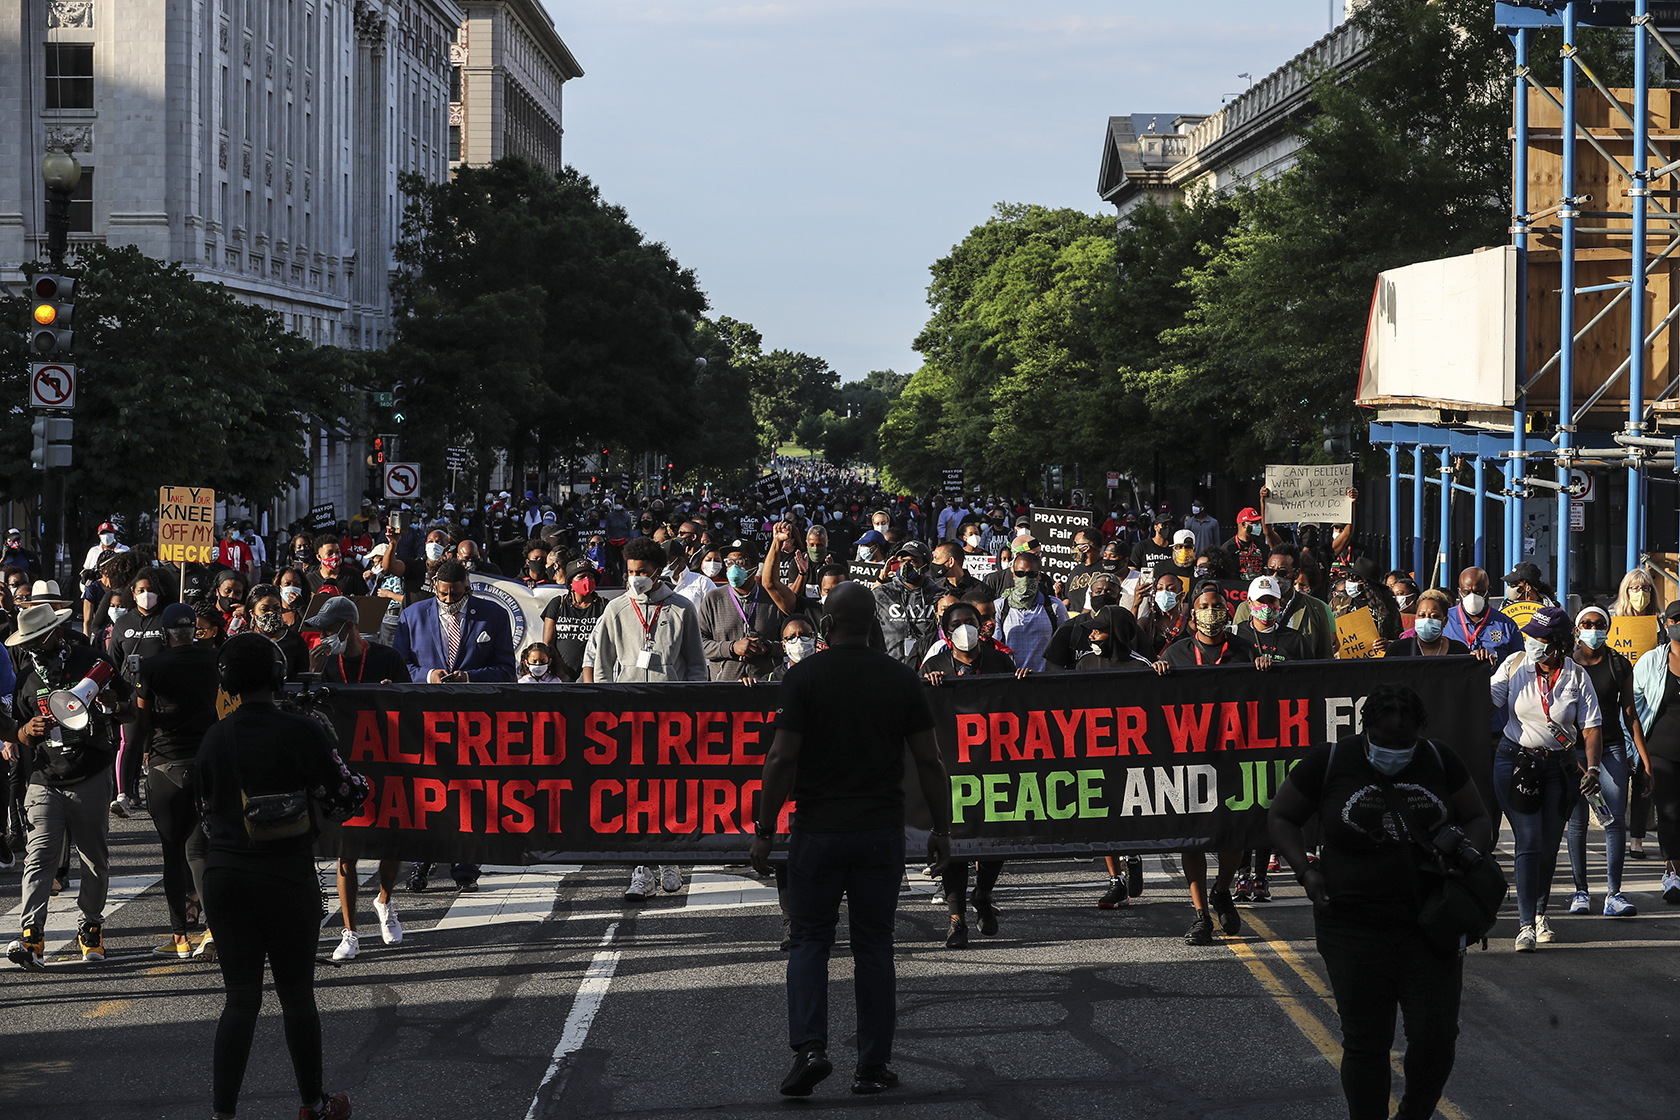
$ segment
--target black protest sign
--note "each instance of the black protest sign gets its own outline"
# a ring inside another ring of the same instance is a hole
[[[1359,730],[1364,697],[1381,684],[1406,683],[1423,697],[1431,718],[1427,733],[1464,760],[1486,796],[1491,794],[1488,674],[1471,657],[1300,663],[1260,672],[1248,667],[1208,667],[1169,674],[1109,672],[959,679],[929,691],[940,748],[951,776],[955,848],[965,856],[1243,849],[1267,845],[1266,811],[1291,767],[1311,750]],[[700,684],[539,686],[344,686],[333,693],[341,756],[373,786],[363,810],[344,826],[329,826],[320,850],[354,858],[393,858],[517,863],[529,859],[602,861],[742,857],[751,842],[765,754],[773,737],[776,685]]]
[[[309,517],[310,527],[316,531],[323,531],[333,529],[337,522],[335,507],[331,502],[311,507]]]
[[[776,475],[768,475],[758,481],[755,486],[758,497],[767,509],[773,510],[785,507],[788,503],[788,492],[781,478]]]
[[[1030,530],[1034,538],[1040,542],[1041,569],[1056,579],[1066,581],[1081,562],[1074,547],[1074,535],[1079,529],[1093,526],[1092,512],[1088,510],[1030,507]]]

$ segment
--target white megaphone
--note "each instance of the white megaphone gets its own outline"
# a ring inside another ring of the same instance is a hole
[[[73,731],[79,731],[86,727],[90,719],[89,706],[114,673],[114,666],[102,659],[97,661],[85,677],[72,688],[56,690],[51,693],[48,700],[49,709],[52,715],[63,728]]]

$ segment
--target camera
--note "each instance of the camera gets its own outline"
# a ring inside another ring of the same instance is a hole
[[[1448,824],[1440,829],[1433,837],[1433,845],[1448,865],[1456,870],[1467,871],[1475,867],[1483,858],[1482,854],[1470,844],[1461,830]]]

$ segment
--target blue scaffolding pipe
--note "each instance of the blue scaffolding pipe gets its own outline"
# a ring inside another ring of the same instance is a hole
[[[1513,207],[1518,214],[1529,210],[1527,194],[1529,166],[1528,138],[1529,126],[1528,96],[1525,75],[1528,68],[1531,30],[1524,28],[1512,32],[1515,57],[1513,84]],[[1517,394],[1513,407],[1512,451],[1522,451],[1527,424],[1525,384],[1527,380],[1526,299],[1520,295],[1517,300],[1518,340],[1515,357]],[[1521,500],[1506,501],[1503,529],[1505,564],[1510,565],[1518,554],[1521,512]],[[1526,292],[1526,253],[1528,242],[1525,224],[1513,222],[1513,243],[1518,250],[1519,293]],[[1518,489],[1524,471],[1523,460],[1516,458],[1507,461],[1506,477],[1508,490]]]
[[[1389,465],[1389,570],[1396,570],[1400,568],[1400,526],[1399,503],[1399,447],[1397,443],[1390,443],[1387,448]]]
[[[1451,528],[1451,504],[1453,481],[1450,452],[1444,447],[1441,452],[1440,479],[1440,521],[1439,544],[1435,578],[1431,586],[1440,587],[1448,586],[1446,573],[1450,562]]]
[[[1560,192],[1566,206],[1557,213],[1561,222],[1560,345],[1557,448],[1565,456],[1572,445],[1575,312],[1576,262],[1576,161],[1577,141],[1576,4],[1570,1],[1564,5],[1562,15],[1562,152]],[[1570,497],[1564,488],[1557,492],[1554,531],[1556,539],[1555,587],[1559,596],[1570,594]],[[1636,244],[1633,273],[1643,271],[1643,247]],[[1568,470],[1561,461],[1555,469],[1558,483],[1568,483]],[[1645,115],[1645,106],[1640,106],[1640,118]]]
[[[1425,449],[1421,443],[1413,446],[1413,503],[1412,571],[1415,578],[1421,578],[1424,553],[1425,508],[1424,471]]]
[[[1485,568],[1486,561],[1485,516],[1486,493],[1485,480],[1485,460],[1478,456],[1473,462],[1474,477],[1473,538],[1474,563],[1476,567]],[[1445,585],[1451,588],[1452,582]]]
[[[1648,167],[1649,128],[1648,39],[1644,28],[1649,0],[1635,0],[1634,54],[1635,90],[1633,155],[1635,180],[1630,199],[1632,212],[1630,342],[1630,381],[1627,432],[1643,431],[1643,395],[1647,364],[1645,333],[1647,211],[1648,185],[1643,176]],[[1627,469],[1626,530],[1623,571],[1632,570],[1643,550],[1644,535],[1641,470],[1631,462]]]

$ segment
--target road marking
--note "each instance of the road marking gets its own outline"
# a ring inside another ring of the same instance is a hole
[[[618,950],[609,950],[620,924],[614,921],[606,930],[600,946],[584,976],[564,1026],[561,1038],[553,1053],[551,1063],[540,1082],[524,1120],[536,1120],[543,1091],[555,1078],[567,1058],[583,1047],[589,1030],[609,987],[621,955]]]
[[[691,875],[683,908],[690,910],[732,908],[778,904],[778,895],[773,885],[767,885],[742,876],[695,872]]]
[[[1312,991],[1327,1003],[1332,1011],[1337,1011],[1333,994],[1329,988],[1295,951],[1292,947],[1282,940],[1262,921],[1250,914],[1247,921],[1258,932],[1264,941],[1308,986]]]
[[[130,1006],[133,1001],[118,999],[103,1002],[85,1014],[85,1018],[97,1018],[116,1014]]]
[[[563,877],[581,869],[581,865],[539,865],[511,870],[516,874],[480,879],[478,892],[459,894],[444,917],[426,933],[516,922],[541,922],[548,918],[553,910]]]
[[[80,879],[67,883],[59,895],[50,899],[45,931],[45,957],[49,958],[58,951],[76,942],[80,914],[75,897],[80,884]],[[113,876],[109,881],[104,916],[107,928],[114,913],[161,880],[161,875]],[[21,904],[5,914],[11,928],[17,928],[23,912]]]

